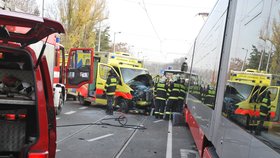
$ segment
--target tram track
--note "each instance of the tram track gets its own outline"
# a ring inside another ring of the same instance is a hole
[[[57,141],[56,143],[59,144],[71,138],[77,134],[78,134],[90,127],[95,125],[97,123],[104,119],[105,119],[109,116],[107,115],[91,123],[91,125],[86,125],[86,126],[81,128],[73,133]]]
[[[134,137],[139,129],[140,128],[137,128],[133,130],[129,136],[125,141],[123,145],[121,147],[113,156],[113,158],[119,158],[122,154],[130,142]],[[148,117],[149,116],[144,116],[146,117],[142,119],[138,124],[138,126],[140,126],[144,124]]]

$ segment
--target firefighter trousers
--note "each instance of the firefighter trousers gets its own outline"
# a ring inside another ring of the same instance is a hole
[[[107,95],[107,111],[106,112],[110,114],[113,114],[113,109],[114,99],[114,95]]]
[[[169,99],[166,107],[165,118],[166,119],[170,119],[171,118],[172,120],[172,114],[174,111],[175,113],[178,105],[178,99]]]
[[[182,113],[184,101],[183,99],[178,99],[178,105],[176,111],[177,112]]]
[[[158,118],[162,118],[164,114],[164,110],[166,105],[166,101],[164,100],[156,99],[155,102],[156,102],[155,109],[155,117]]]

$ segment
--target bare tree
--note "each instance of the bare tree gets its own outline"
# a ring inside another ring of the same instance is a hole
[[[19,10],[26,13],[34,14],[38,16],[40,15],[40,13],[37,2],[35,1],[37,0],[8,0],[8,4],[9,2],[12,8],[10,9],[18,11]]]

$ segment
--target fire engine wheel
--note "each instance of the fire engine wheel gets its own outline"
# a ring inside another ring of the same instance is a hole
[[[62,108],[64,104],[63,96],[61,95],[60,95],[58,107],[56,109],[56,115],[59,115],[61,113],[62,109]]]
[[[89,106],[91,103],[85,100],[84,97],[79,95],[78,98],[80,104],[85,106]]]

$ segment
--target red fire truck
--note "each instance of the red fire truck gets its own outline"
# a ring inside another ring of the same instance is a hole
[[[57,115],[61,113],[62,109],[63,106],[66,99],[65,77],[65,50],[63,46],[64,45],[59,44],[59,38],[57,34],[53,34],[49,36],[47,41],[44,39],[36,43],[30,45],[30,47],[35,51],[37,58],[39,55],[40,50],[44,43],[44,42],[48,42],[46,44],[45,51],[45,55],[48,62],[48,66],[50,74],[52,84],[53,88],[54,104],[56,111]]]
[[[0,129],[1,133],[0,142],[0,157],[46,158],[47,157],[51,158],[55,157],[56,143],[56,123],[54,102],[53,97],[52,82],[47,59],[44,54],[50,53],[45,51],[49,37],[52,33],[64,33],[64,28],[60,23],[47,19],[26,14],[0,10]],[[45,38],[44,43],[39,51],[31,48],[30,45],[40,41]]]

